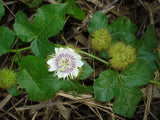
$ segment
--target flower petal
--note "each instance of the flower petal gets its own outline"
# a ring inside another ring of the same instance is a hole
[[[76,67],[71,73],[72,76],[77,77],[79,72],[79,71]]]
[[[63,78],[63,73],[59,71],[55,74],[57,74],[58,78]]]
[[[85,63],[80,60],[79,59],[76,63],[77,68],[78,67],[82,67],[84,64]]]
[[[57,68],[54,66],[49,66],[51,67],[47,70],[50,72],[56,71]]]
[[[58,71],[57,73],[58,77],[58,78],[62,78],[65,79],[69,74],[70,73],[66,73]]]
[[[55,62],[55,58],[52,58],[48,60],[47,63],[49,65],[53,65]]]
[[[59,47],[58,49],[56,46],[55,51],[56,55],[58,52]]]

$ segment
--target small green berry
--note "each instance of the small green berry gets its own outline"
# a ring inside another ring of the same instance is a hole
[[[115,44],[110,47],[109,53],[109,57],[111,57],[110,62],[112,67],[117,70],[123,70],[128,67],[130,63],[132,63],[136,61],[136,49],[128,45],[123,44],[125,43],[119,42]]]
[[[14,73],[14,71],[6,69],[5,67],[4,69],[0,70],[0,86],[1,88],[5,88],[6,89],[11,87],[15,84],[16,80],[16,73]]]
[[[108,50],[111,44],[112,38],[112,37],[108,30],[103,28],[101,29],[100,29],[94,32],[92,36],[93,36],[93,38],[91,42],[92,48],[97,51]]]

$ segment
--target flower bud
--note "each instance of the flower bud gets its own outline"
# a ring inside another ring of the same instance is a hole
[[[108,50],[111,44],[112,38],[112,37],[108,30],[103,28],[101,29],[100,29],[94,32],[92,36],[93,36],[93,38],[91,42],[92,46],[93,49],[97,51]]]
[[[16,80],[16,73],[13,72],[15,71],[9,70],[5,68],[5,69],[0,70],[0,86],[1,88],[5,88],[6,89],[11,87],[15,84]]]
[[[136,49],[128,45],[123,44],[125,43],[119,42],[115,44],[110,47],[109,53],[109,57],[111,57],[110,62],[112,67],[117,70],[123,70],[128,67],[130,63],[132,63],[136,61]]]

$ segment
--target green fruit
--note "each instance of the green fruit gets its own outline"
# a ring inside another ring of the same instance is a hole
[[[1,71],[0,69],[0,86],[1,88],[5,88],[6,89],[11,87],[15,84],[16,80],[16,73],[14,73],[14,71],[6,69],[2,69]]]
[[[93,38],[91,42],[92,48],[97,51],[101,51],[104,50],[104,51],[109,49],[110,45],[111,45],[112,37],[108,30],[103,28],[101,29],[100,29],[94,32],[92,36],[93,36]]]
[[[110,58],[110,63],[113,68],[117,70],[123,70],[128,67],[130,63],[132,63],[136,61],[136,49],[128,45],[123,44],[125,43],[119,42],[111,46],[109,52],[109,56],[111,59]]]

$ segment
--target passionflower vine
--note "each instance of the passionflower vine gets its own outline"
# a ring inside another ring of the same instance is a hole
[[[57,77],[60,78],[64,78],[62,79],[68,78],[73,79],[77,77],[78,77],[79,73],[80,73],[80,69],[84,64],[81,60],[81,56],[72,49],[68,47],[65,48],[61,47],[59,48],[55,48],[55,54],[49,56],[51,57],[47,62],[48,66],[49,64],[49,70],[47,71],[51,72],[55,72],[55,75],[59,76]]]

